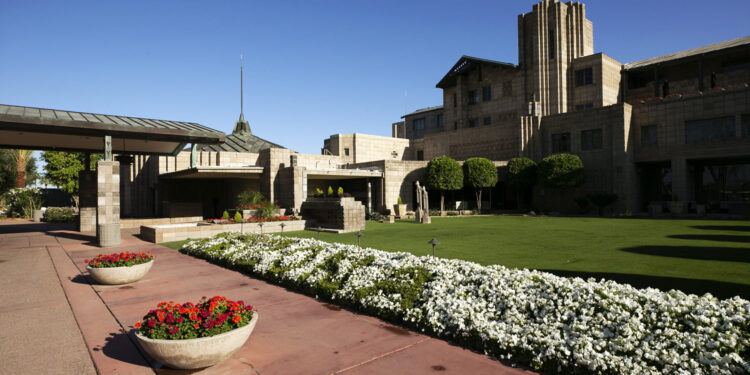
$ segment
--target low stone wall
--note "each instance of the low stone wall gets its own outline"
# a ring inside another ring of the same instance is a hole
[[[357,231],[365,229],[365,207],[361,202],[357,201],[352,197],[345,197],[341,198],[309,198],[302,203],[301,214],[309,223],[313,227],[320,227],[326,229],[332,229],[341,233]]]
[[[189,239],[207,238],[221,233],[230,232],[255,233],[261,233],[260,223],[226,224],[188,223],[178,224],[143,226],[140,227],[140,235],[143,240],[155,243],[178,241]],[[263,223],[262,233],[278,233],[282,231],[281,224],[285,224],[284,232],[305,230],[305,220],[295,220],[291,221],[281,221],[267,222]]]
[[[163,225],[170,224],[191,223],[204,221],[202,216],[186,216],[188,217],[156,218],[144,218],[120,219],[121,228],[137,228],[143,226]]]

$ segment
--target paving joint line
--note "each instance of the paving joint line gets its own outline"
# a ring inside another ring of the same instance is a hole
[[[93,286],[89,277],[83,274],[83,273],[67,251],[58,240],[56,235],[52,234],[58,243],[60,247],[67,257],[78,271],[80,275],[84,277],[92,290],[96,295],[120,328],[121,333],[125,335],[131,343],[136,349],[139,354],[149,366],[153,373],[157,375],[154,365],[155,365],[145,354],[140,347],[131,337],[131,336],[124,327],[121,322],[103,299],[98,291]],[[97,373],[99,373],[98,368],[97,369]]]
[[[340,370],[335,371],[331,374],[340,374],[353,369],[374,361],[405,350],[422,343],[431,339],[430,337],[426,337],[413,343],[397,349],[382,354],[359,363]]]

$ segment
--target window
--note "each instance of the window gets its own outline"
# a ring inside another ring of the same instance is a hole
[[[505,81],[507,82],[503,83],[502,94],[504,97],[508,97],[512,96],[512,81]]]
[[[742,127],[742,137],[745,138],[750,138],[750,114],[745,114],[741,116]]]
[[[657,129],[656,125],[641,126],[641,147],[652,147],[657,145]]]
[[[413,120],[414,131],[415,130],[420,130],[425,128],[425,119],[423,118],[419,118],[421,119],[417,119]]]
[[[471,90],[467,92],[468,100],[468,104],[477,104],[478,102],[478,94],[476,90]]]
[[[482,97],[483,101],[487,101],[491,100],[491,86],[486,86],[482,88]]]
[[[458,130],[458,122],[454,122],[454,130]]]
[[[602,129],[593,129],[591,130],[585,130],[581,132],[581,150],[585,151],[590,150],[595,150],[602,149]]]
[[[483,125],[490,125],[491,123],[491,117],[484,117],[483,121]]]
[[[454,93],[453,96],[453,103],[454,107],[457,107],[457,94]]]
[[[552,153],[561,153],[570,152],[570,133],[561,133],[557,134],[552,134]]]
[[[587,103],[585,104],[580,104],[575,106],[575,110],[578,111],[593,108],[593,103]]]
[[[417,153],[417,160],[421,161],[424,160],[424,151],[422,150],[418,150]]]
[[[439,127],[443,127],[444,125],[444,115],[442,114],[438,114],[436,118],[437,126]]]
[[[735,138],[735,124],[733,116],[717,118],[691,121],[685,121],[685,136],[687,144],[696,143],[712,142]]]
[[[584,69],[578,70],[575,71],[576,79],[576,87],[588,85],[593,84],[593,68],[589,67]]]
[[[556,50],[555,35],[554,30],[550,29],[552,30],[548,30],[548,45],[549,59],[551,60],[555,59],[556,54]]]
[[[476,119],[470,119],[469,122],[469,127],[474,127],[478,126],[478,120]]]
[[[345,148],[344,151],[345,156],[349,156],[350,154],[350,150],[349,148]]]

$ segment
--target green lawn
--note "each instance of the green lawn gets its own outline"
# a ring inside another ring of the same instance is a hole
[[[633,219],[532,217],[508,216],[483,216],[479,217],[433,217],[432,225],[421,225],[411,221],[400,221],[394,224],[368,222],[361,241],[362,246],[391,251],[407,251],[417,255],[431,254],[430,238],[438,238],[437,256],[475,261],[482,264],[499,264],[510,267],[539,269],[561,275],[612,279],[639,287],[649,286],[664,289],[680,289],[687,292],[700,294],[710,292],[722,298],[737,295],[750,299],[750,221],[665,220]],[[352,233],[344,234],[320,233],[320,239],[324,241],[356,244],[356,235]],[[316,238],[316,232],[304,231],[284,235]],[[182,242],[169,244],[178,249]]]

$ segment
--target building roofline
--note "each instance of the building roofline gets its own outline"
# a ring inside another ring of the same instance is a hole
[[[717,52],[734,48],[750,45],[750,36],[744,37],[686,50],[676,52],[660,56],[645,59],[625,64],[623,66],[625,70],[632,70],[646,67],[661,63],[670,62],[705,54]]]
[[[425,113],[433,111],[441,110],[443,109],[443,105],[438,105],[440,106],[435,106],[418,109],[410,113],[404,114],[406,115],[401,116],[401,119],[403,119],[407,116],[415,115],[416,114]]]
[[[471,63],[476,63],[489,65],[504,68],[509,68],[516,69],[517,65],[509,63],[486,59],[463,55],[449,71],[436,85],[437,88],[444,88],[456,75],[464,73],[470,70],[475,66]]]

